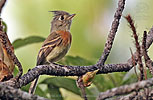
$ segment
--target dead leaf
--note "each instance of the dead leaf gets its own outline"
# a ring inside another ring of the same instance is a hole
[[[7,66],[1,59],[0,62],[0,82],[5,81],[13,77],[12,73]]]

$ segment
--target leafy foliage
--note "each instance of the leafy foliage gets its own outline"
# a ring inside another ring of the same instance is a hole
[[[55,100],[53,99],[58,100],[63,100],[62,93],[61,95],[60,88],[52,84],[47,84],[47,90],[50,95],[50,99],[51,99]]]
[[[40,83],[43,84],[49,84],[47,85],[51,84],[55,87],[58,87],[63,88],[72,92],[76,94],[81,95],[79,90],[77,86],[76,87],[76,83],[74,79],[61,77],[54,77],[50,78],[46,78],[43,82]]]
[[[47,86],[47,90],[50,95],[51,99],[62,100],[62,94],[59,89],[62,88],[63,88],[74,93],[75,94],[81,96],[80,90],[77,86],[76,84],[76,80],[71,78],[59,77],[50,77],[52,78],[47,78],[39,84],[46,84]],[[91,95],[92,97],[93,93],[87,88],[86,90],[87,94],[88,95],[90,96]],[[94,100],[95,98],[91,99],[89,100]]]
[[[47,97],[46,92],[44,91],[38,86],[36,90],[36,93],[34,93],[40,96],[48,98]],[[27,85],[21,88],[22,90],[28,92],[30,87],[30,84]]]
[[[67,65],[81,65],[79,66],[84,65],[90,65],[94,64],[90,61],[78,56],[75,57],[71,56],[65,56],[64,59],[63,59],[60,61],[59,62],[60,64]]]
[[[3,20],[2,23],[4,27],[3,26],[4,32],[7,32],[7,25]]]
[[[13,45],[15,49],[17,49],[24,46],[34,43],[38,43],[41,42],[45,40],[45,38],[38,36],[31,36],[23,39],[19,39],[15,40],[12,44]]]

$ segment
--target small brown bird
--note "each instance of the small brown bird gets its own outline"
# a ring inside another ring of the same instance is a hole
[[[76,14],[72,14],[72,15],[64,11],[50,11],[54,13],[54,17],[51,23],[51,30],[50,34],[44,42],[39,52],[37,59],[37,66],[40,65],[52,63],[58,61],[65,56],[69,49],[71,45],[71,41],[72,39],[70,31],[70,27],[71,25],[72,19],[75,15]],[[33,81],[30,87],[29,92],[29,93],[34,94],[34,93],[37,83],[39,77]]]

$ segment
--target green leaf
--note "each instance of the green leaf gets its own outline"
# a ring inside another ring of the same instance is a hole
[[[113,87],[113,85],[111,81],[109,80],[108,75],[96,75],[93,81],[93,83],[97,88],[99,91],[104,91]]]
[[[32,36],[22,39],[18,39],[16,40],[12,43],[15,49],[28,45],[33,43],[37,43],[41,42],[45,40],[45,38],[38,36]]]
[[[64,59],[63,59],[59,62],[60,64],[69,65],[81,65],[79,66],[84,65],[90,65],[94,64],[90,61],[78,56],[75,57],[71,56],[65,56]]]
[[[59,89],[60,88],[52,84],[48,84],[48,89],[47,90],[50,95],[50,99],[57,100],[63,100],[62,94],[61,93]]]
[[[36,89],[35,94],[40,96],[43,97],[47,98],[47,94],[40,88],[42,87],[37,86]]]
[[[76,84],[76,80],[70,78],[58,77],[50,77],[52,78],[48,78],[41,82],[40,84],[45,84],[50,85],[54,87],[56,87],[56,89],[61,88],[63,88],[67,90],[72,92],[73,93],[78,95],[81,96],[81,94],[80,90],[77,86]],[[86,92],[89,97],[89,100],[95,100],[95,98],[93,94],[90,90],[91,89],[86,88]],[[54,92],[52,89],[48,88],[49,89],[51,90],[49,91],[50,93]],[[55,95],[59,95],[60,97],[61,94],[53,94]],[[57,92],[58,93],[58,90],[56,90]]]
[[[47,96],[45,92],[38,86],[36,88],[35,94],[43,97],[47,98]],[[28,92],[30,87],[30,84],[27,85],[22,87],[21,89],[24,91]]]
[[[57,87],[62,88],[63,88],[72,92],[78,95],[81,95],[79,88],[76,86],[76,83],[74,79],[61,77],[54,77],[50,78],[47,78],[39,84],[51,84]]]
[[[114,87],[114,85],[111,79],[110,80],[110,75],[106,74],[102,75],[96,75],[93,81],[93,83],[97,88],[100,92],[103,91],[105,91]]]
[[[105,91],[112,88],[120,86],[124,84],[123,81],[123,79],[126,73],[124,72],[121,73],[117,72],[115,73],[100,75],[96,75],[93,81],[93,83],[97,88],[100,92],[103,91]]]
[[[122,85],[127,84],[128,84],[138,81],[137,77],[135,73],[134,69],[131,69],[128,73],[127,71],[123,78]]]
[[[2,24],[4,28],[3,27],[4,32],[7,32],[7,24],[3,21],[2,20]]]
[[[94,94],[98,92],[97,91],[96,92],[95,87],[90,88],[92,87],[86,87],[85,89],[87,96],[88,100],[96,100],[97,95]]]
[[[16,76],[18,73],[18,69],[15,67],[13,71],[13,75]]]
[[[122,81],[121,83],[122,85],[129,84],[136,82],[137,82],[138,78],[137,80],[136,74],[135,76],[134,74],[132,75],[127,79]]]
[[[28,92],[30,85],[31,84],[27,84],[26,86],[21,87],[21,90]]]

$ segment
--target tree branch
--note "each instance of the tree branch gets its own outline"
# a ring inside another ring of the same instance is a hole
[[[147,99],[146,96],[146,91],[142,91],[144,90],[137,92],[133,92],[125,96],[121,96],[116,98],[115,100],[152,100],[153,98],[153,92],[152,87],[148,88],[144,88],[147,89],[149,91]]]
[[[23,72],[22,66],[18,59],[14,53],[14,51],[12,49],[13,47],[8,37],[6,32],[4,32],[3,27],[1,20],[0,21],[0,41],[3,45],[6,50],[8,55],[9,55],[11,60],[12,60],[14,64],[18,66],[19,72],[16,78],[19,79],[21,76]]]
[[[146,49],[148,49],[151,45],[153,42],[153,25],[152,27],[148,33],[147,35],[146,44]],[[128,63],[132,64],[133,61],[132,56],[128,61]],[[137,62],[136,51],[134,54],[135,61]]]
[[[0,38],[1,42],[6,50],[8,55],[10,55],[10,57],[14,63],[15,64],[18,66],[19,72],[16,78],[19,79],[21,76],[23,72],[22,66],[18,59],[14,53],[14,51],[12,51],[13,46],[12,45],[8,37],[6,32],[4,32],[2,22],[0,18],[0,32],[1,30]],[[2,10],[2,9],[4,6],[6,2],[6,0],[1,0],[0,3],[0,15]]]
[[[101,100],[111,97],[119,95],[127,94],[130,93],[134,91],[139,91],[141,89],[147,88],[153,85],[153,78],[147,80],[136,82],[138,83],[129,84],[131,85],[126,85],[115,88],[108,90],[105,92],[101,92],[98,97],[97,100]]]
[[[146,36],[147,34],[145,30],[144,32],[143,40],[142,49],[143,52],[146,68],[147,66],[149,70],[153,77],[153,62],[150,58],[147,53],[146,44]]]
[[[105,44],[104,50],[101,57],[98,62],[97,64],[99,64],[104,65],[104,64],[107,59],[107,57],[108,57],[112,47],[115,36],[118,28],[120,19],[123,11],[124,10],[125,0],[119,0],[118,3],[118,7],[115,13],[113,23],[112,21],[112,25],[110,31],[108,35],[108,37]]]
[[[140,72],[140,80],[139,78],[140,81],[143,80],[144,74],[144,70],[142,60],[141,56],[142,58],[141,53],[141,47],[139,42],[138,41],[138,37],[134,23],[134,22],[130,15],[128,15],[126,16],[125,17],[128,22],[133,33],[133,36],[135,40],[136,52],[137,52],[136,57],[138,59],[138,63]]]
[[[26,92],[21,91],[20,89],[16,89],[14,88],[0,83],[0,100],[49,100],[42,97],[38,97],[40,96],[30,94]]]
[[[133,100],[137,94],[137,92],[132,92],[132,93],[125,96],[122,96],[115,99],[116,100]]]
[[[22,76],[21,77],[18,82],[16,82],[8,81],[3,83],[10,85],[14,87],[18,87],[18,88],[26,85],[32,81],[37,77],[40,75],[44,75],[43,74],[47,75],[64,76],[79,76],[83,75],[87,72],[93,71],[98,69],[98,66],[95,66],[94,65],[90,66],[66,66],[55,64],[52,64],[48,65],[43,65],[37,66]],[[119,72],[128,71],[133,67],[127,64],[108,64],[104,66],[99,66],[100,67],[101,67],[98,73],[98,74],[114,72]]]

